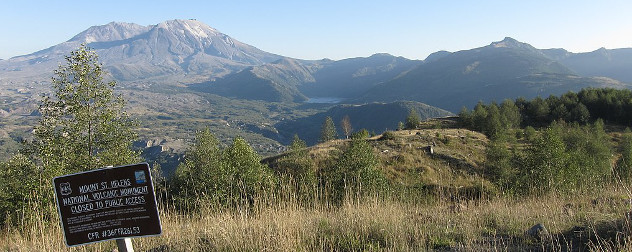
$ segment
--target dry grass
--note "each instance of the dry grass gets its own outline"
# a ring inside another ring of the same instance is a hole
[[[591,193],[580,193],[564,196],[551,194],[540,197],[516,199],[501,198],[455,202],[451,199],[441,199],[432,204],[409,204],[388,200],[379,200],[375,198],[349,200],[339,207],[325,207],[321,205],[303,208],[296,203],[277,203],[255,209],[206,210],[194,215],[182,215],[170,210],[162,210],[163,236],[139,238],[133,240],[136,251],[328,251],[333,250],[352,251],[363,250],[412,251],[442,249],[466,251],[513,250],[559,250],[587,248],[620,250],[622,242],[628,239],[629,231],[626,213],[630,208],[630,194],[621,186],[609,186]],[[111,251],[116,248],[113,241],[66,249],[58,223],[51,221],[36,223],[23,231],[8,228],[1,233],[0,250],[13,251]],[[542,223],[551,234],[550,238],[541,241],[525,238],[524,232],[537,223]],[[572,230],[581,227],[584,241],[567,235]]]

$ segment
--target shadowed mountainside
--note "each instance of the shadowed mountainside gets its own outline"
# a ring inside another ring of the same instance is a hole
[[[605,87],[626,88],[630,86],[619,81],[603,77],[599,78],[586,78],[576,75],[574,71],[547,56],[539,50],[526,43],[519,42],[511,38],[506,38],[502,41],[493,43],[484,47],[442,55],[433,61],[423,64],[401,76],[390,81],[379,85],[370,90],[357,101],[369,102],[380,101],[386,102],[398,100],[410,100],[419,101],[455,112],[459,111],[463,106],[472,107],[479,101],[502,101],[503,99],[520,97],[531,98],[538,96],[558,95],[570,91],[577,91],[585,87]]]
[[[306,117],[291,121],[283,121],[276,125],[282,140],[289,143],[294,135],[296,134],[310,145],[314,144],[319,140],[321,127],[327,116],[331,117],[337,127],[339,136],[344,137],[340,127],[340,123],[343,118],[348,115],[354,132],[365,128],[370,132],[382,133],[387,130],[395,130],[398,126],[398,122],[404,122],[409,113],[412,108],[419,114],[422,120],[432,118],[449,116],[454,114],[447,111],[418,102],[394,102],[392,103],[374,103],[362,105],[339,105],[331,108],[325,112],[319,113]]]

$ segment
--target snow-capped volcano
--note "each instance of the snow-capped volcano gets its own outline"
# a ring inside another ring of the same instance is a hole
[[[0,72],[5,72],[4,78],[31,78],[39,76],[49,78],[53,70],[64,61],[64,55],[84,44],[96,50],[106,70],[110,72],[118,81],[127,81],[149,79],[156,81],[172,81],[175,77],[180,82],[193,82],[213,79],[248,67],[272,62],[283,57],[263,51],[254,47],[238,41],[197,20],[170,20],[155,25],[143,26],[138,24],[113,22],[103,25],[91,27],[65,42],[28,55],[15,57],[11,59],[0,62]]]

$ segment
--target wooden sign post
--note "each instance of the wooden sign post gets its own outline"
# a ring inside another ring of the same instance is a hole
[[[57,206],[64,235],[67,246],[75,246],[116,239],[120,251],[133,251],[130,237],[139,237],[160,235],[162,232],[151,175],[147,163],[100,169],[57,177],[53,179]]]
[[[134,252],[133,246],[131,240],[131,238],[126,238],[122,239],[116,239],[117,247],[119,252]]]

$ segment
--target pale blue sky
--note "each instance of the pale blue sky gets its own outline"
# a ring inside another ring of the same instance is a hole
[[[464,1],[448,0],[426,1],[376,1],[372,0],[352,1],[346,0],[294,1],[168,1],[156,0],[150,1],[120,0],[98,1],[36,1],[23,0],[19,1],[4,1],[0,6],[0,58],[5,59],[34,52],[65,41],[91,26],[117,21],[149,25],[172,19],[197,19],[238,40],[266,51],[294,58],[309,59],[363,57],[382,52],[414,59],[423,59],[430,53],[441,50],[456,51],[483,46],[508,36],[540,48],[564,48],[573,52],[593,51],[601,47],[610,49],[632,47],[632,1],[627,0],[615,1],[508,1]]]

